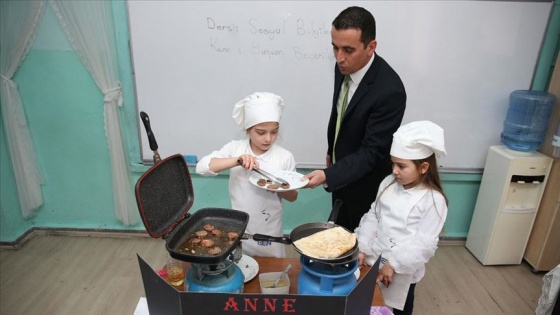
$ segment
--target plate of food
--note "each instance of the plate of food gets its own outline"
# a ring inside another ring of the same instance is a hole
[[[274,183],[261,174],[254,173],[250,176],[249,181],[254,185],[259,188],[271,191],[281,192],[282,191],[289,191],[299,189],[307,185],[308,179],[302,180],[304,175],[296,172],[283,170],[272,170],[268,172],[275,176],[283,179],[288,182],[288,185],[278,185]]]
[[[242,256],[239,261],[239,262],[235,264],[240,268],[244,276],[244,281],[245,283],[251,280],[257,275],[259,270],[259,266],[255,259],[249,256],[243,255]]]

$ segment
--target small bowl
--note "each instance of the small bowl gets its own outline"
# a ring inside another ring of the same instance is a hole
[[[290,282],[288,275],[289,274],[285,274],[278,283],[275,288],[270,288],[282,273],[283,272],[270,272],[264,273],[259,274],[259,280],[261,293],[266,294],[289,294]]]

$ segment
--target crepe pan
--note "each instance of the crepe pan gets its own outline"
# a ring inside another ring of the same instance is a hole
[[[182,154],[173,155],[161,161],[157,152],[158,146],[151,128],[147,113],[141,112],[141,117],[147,132],[151,149],[154,153],[154,165],[138,179],[135,189],[135,194],[140,214],[147,231],[152,237],[166,239],[166,248],[172,257],[185,261],[196,263],[214,264],[225,260],[239,242],[245,230],[249,217],[245,212],[229,209],[212,208],[200,209],[191,216],[188,212],[194,203],[194,192],[188,166]],[[197,230],[202,230],[202,226],[207,223],[219,227],[227,227],[227,232],[232,231],[238,233],[238,237],[230,242],[228,247],[221,247],[222,253],[215,255],[201,255],[193,253],[186,253],[178,250],[179,246]]]
[[[358,242],[357,241],[353,248],[349,250],[340,256],[335,258],[318,258],[309,256],[303,253],[293,242],[318,232],[336,227],[341,227],[351,234],[352,232],[345,228],[334,223],[338,215],[339,210],[342,205],[342,200],[336,200],[332,210],[329,216],[328,222],[316,222],[303,224],[294,228],[290,234],[289,238],[283,237],[276,237],[260,234],[251,235],[246,233],[242,238],[245,239],[252,239],[258,241],[268,241],[286,244],[291,244],[297,252],[304,256],[308,257],[312,260],[319,262],[335,265],[340,264],[345,264],[355,260],[359,254]]]
[[[293,243],[298,240],[324,230],[340,226],[334,223],[338,215],[338,213],[342,205],[342,200],[337,199],[329,216],[328,222],[314,222],[301,225],[293,229],[289,237],[295,250],[302,255],[310,258],[313,260],[326,263],[337,264],[347,263],[356,259],[359,254],[358,244],[357,240],[353,248],[340,256],[335,258],[317,258],[306,255]],[[343,227],[348,233],[353,233],[347,229]]]

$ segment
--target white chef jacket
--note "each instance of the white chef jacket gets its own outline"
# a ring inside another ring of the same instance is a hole
[[[229,193],[232,209],[246,211],[249,215],[249,221],[245,233],[254,234],[262,234],[279,237],[283,236],[282,220],[283,204],[282,199],[275,193],[254,186],[249,180],[252,173],[239,165],[230,169]],[[248,154],[256,156],[260,167],[265,170],[284,170],[295,171],[296,165],[293,155],[286,149],[274,144],[264,153],[258,156],[251,149],[249,139],[232,141],[223,146],[219,151],[215,151],[204,157],[197,163],[196,172],[204,176],[213,176],[218,175],[210,170],[209,165],[212,158],[227,158],[238,157],[243,154]],[[252,240],[243,240],[242,245],[243,253],[250,256],[285,257],[284,244],[271,242],[259,242]]]
[[[444,195],[421,184],[406,190],[402,185],[395,181],[394,175],[391,174],[384,179],[380,185],[376,200],[372,205],[369,211],[362,217],[359,227],[355,229],[358,239],[360,251],[366,253],[366,260],[367,264],[373,264],[380,255],[389,262],[397,274],[412,274],[411,283],[417,283],[425,275],[425,265],[434,254],[437,247],[439,236],[445,222],[447,213],[447,207]]]

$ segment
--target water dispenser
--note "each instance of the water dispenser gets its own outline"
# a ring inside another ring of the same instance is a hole
[[[467,239],[466,246],[477,259],[484,265],[520,264],[527,244],[552,164],[552,158],[535,151],[525,152],[512,150],[504,145],[490,147]]]

